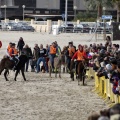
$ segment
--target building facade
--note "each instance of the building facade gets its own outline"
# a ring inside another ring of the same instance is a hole
[[[0,12],[0,17],[3,18],[4,18],[5,14],[5,8],[6,10],[6,14],[7,18],[22,18],[23,12],[22,4],[23,5],[25,5],[25,12],[23,13],[27,14],[31,14],[48,15],[60,15],[65,13],[65,4],[66,0],[0,0],[0,7],[1,5]],[[68,0],[68,15],[74,15],[75,9],[74,11],[74,7],[75,5],[77,9],[76,10],[77,12],[82,11],[86,11],[86,9],[85,5],[84,0]],[[3,6],[6,5],[6,8]]]

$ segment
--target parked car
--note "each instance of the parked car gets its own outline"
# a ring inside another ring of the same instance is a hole
[[[74,25],[72,24],[68,24],[66,25],[64,24],[60,26],[59,29],[60,32],[74,32]]]
[[[17,25],[18,26],[20,31],[29,31],[34,32],[34,28],[28,24],[23,22],[18,22]]]
[[[108,34],[112,32],[112,30],[111,26],[106,23],[100,22],[102,23],[96,23],[91,27],[89,28],[91,28],[91,32],[95,33],[94,32],[102,34],[100,33],[104,33],[104,26],[105,28],[105,32]]]
[[[81,32],[84,33],[89,33],[91,29],[90,28],[88,24],[86,24],[80,23],[82,24],[78,24],[77,27],[77,28],[81,29]]]

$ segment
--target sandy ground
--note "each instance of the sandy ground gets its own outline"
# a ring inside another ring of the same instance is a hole
[[[25,73],[28,82],[24,82],[22,77],[21,74],[18,76],[17,81],[13,81],[14,76],[14,72],[11,71],[8,77],[10,81],[6,82],[4,78],[3,73],[0,77],[0,120],[87,120],[87,117],[93,112],[97,112],[102,109],[107,108],[107,106],[104,102],[96,93],[92,92],[94,88],[94,80],[87,80],[87,86],[79,86],[77,85],[77,81],[71,81],[69,77],[69,74],[62,74],[62,79],[56,78],[52,74],[52,78],[49,78],[49,75],[45,73],[38,73],[40,74],[28,72]],[[10,32],[0,32],[0,41],[1,39],[3,43],[3,47],[0,50],[0,59],[5,54],[6,48],[9,42],[13,42],[17,43],[18,39],[22,36],[23,37],[26,44],[27,44],[33,49],[35,43],[41,44],[41,43],[45,46],[46,44],[50,44],[51,42],[56,40],[61,47],[67,45],[69,41],[73,40],[75,45],[82,44],[89,44],[95,41],[94,38],[89,43],[88,40],[94,35],[90,34],[61,34],[57,36],[55,36],[47,34],[36,33]],[[100,40],[99,39],[98,43],[100,42],[105,43]],[[119,43],[119,40],[115,42]],[[30,67],[29,70],[30,72]]]

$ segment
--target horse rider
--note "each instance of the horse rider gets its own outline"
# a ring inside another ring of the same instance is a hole
[[[56,56],[59,56],[61,53],[61,49],[56,40],[55,42],[57,50]]]
[[[75,47],[74,47],[72,42],[69,42],[69,45],[66,53],[67,59],[67,66],[68,70],[70,70],[70,66],[71,60],[76,50]]]
[[[39,65],[42,61],[43,63],[44,68],[45,66],[45,71],[48,72],[48,69],[46,63],[46,58],[44,57],[48,56],[46,54],[46,50],[47,49],[43,48],[43,44],[40,45],[39,56],[40,56],[37,61],[37,66],[36,70],[37,68],[37,73],[40,72],[40,67]]]
[[[52,45],[51,44],[48,50],[49,52],[49,57],[52,67],[53,73],[54,71],[54,59],[56,56],[57,51],[57,47],[55,42],[53,42]]]
[[[9,51],[8,51],[10,59],[14,60],[15,61],[15,65],[14,68],[14,70],[17,65],[19,61],[18,54],[19,53],[15,47],[16,44],[14,43],[12,43],[10,49],[9,47]]]
[[[78,64],[88,58],[87,57],[85,50],[84,52],[84,50],[82,45],[80,45],[79,44],[78,49],[75,53],[72,58],[72,60],[76,59],[77,60],[76,63],[76,73],[77,75],[77,70]]]

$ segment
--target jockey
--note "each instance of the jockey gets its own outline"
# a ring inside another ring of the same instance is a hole
[[[9,57],[13,60],[14,60],[16,65],[15,65],[14,69],[15,68],[19,61],[18,54],[18,52],[15,47],[16,44],[14,43],[12,43],[11,47],[9,49],[8,54],[9,52]]]
[[[76,66],[76,74],[77,72],[77,67],[79,63],[79,62],[84,61],[84,59],[88,58],[87,57],[86,53],[83,49],[83,46],[79,45],[78,48],[78,49],[74,55],[73,54],[72,60],[77,59]]]
[[[61,49],[56,40],[55,42],[57,50],[56,56],[59,56],[61,53]]]
[[[72,42],[69,42],[68,50],[66,51],[68,51],[67,54],[67,67],[70,71],[70,67],[71,59],[73,56],[76,50],[75,47],[74,47]]]
[[[53,72],[54,70],[54,58],[56,57],[57,49],[55,42],[53,42],[51,46],[50,45],[48,52],[49,50],[49,58],[52,66]]]
[[[42,47],[44,46],[41,44],[40,47],[39,56],[40,56],[37,61],[37,66],[36,70],[37,68],[37,73],[40,72],[40,69],[39,65],[42,61],[45,68],[46,72],[48,72],[48,69],[46,63],[46,58],[45,60],[46,54],[46,49]]]

